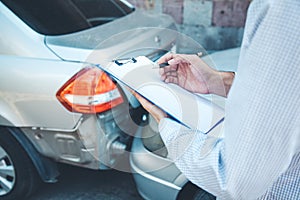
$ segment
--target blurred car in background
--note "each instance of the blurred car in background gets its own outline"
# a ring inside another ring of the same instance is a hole
[[[184,199],[205,200],[213,200],[216,198],[212,195],[204,195],[201,188],[199,188],[190,182],[176,166],[172,160],[168,156],[168,152],[160,136],[158,129],[158,125],[154,118],[150,116],[149,119],[149,125],[139,129],[134,139],[130,156],[130,162],[138,191],[143,198],[149,200],[153,200],[157,199],[164,200],[180,200]],[[215,52],[205,56],[202,59],[212,67],[222,71],[236,71],[238,63],[240,48],[231,49]],[[223,109],[225,109],[226,98],[215,95],[200,95],[203,97],[216,104]],[[212,128],[207,134],[212,137],[209,138],[218,140],[218,137],[222,136],[224,123],[223,122]],[[214,144],[213,141],[209,141],[208,144]]]
[[[0,112],[0,199],[24,199],[34,191],[40,180],[47,182],[55,182],[59,173],[55,162],[61,162],[93,169],[101,169],[116,168],[124,158],[124,154],[131,149],[132,136],[136,131],[138,124],[143,122],[144,111],[135,99],[131,99],[124,86],[99,69],[96,65],[102,65],[114,59],[141,55],[145,55],[154,60],[173,48],[176,40],[175,27],[173,20],[167,15],[151,15],[136,9],[125,0],[49,0],[45,1],[33,0],[0,0],[0,9]]]

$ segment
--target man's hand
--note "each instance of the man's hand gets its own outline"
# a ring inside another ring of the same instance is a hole
[[[167,114],[162,110],[150,102],[148,101],[137,93],[135,91],[131,90],[130,90],[131,92],[137,99],[145,109],[146,110],[152,115],[155,120],[159,123],[162,118],[166,118],[167,116]]]
[[[160,69],[161,78],[164,82],[169,83],[173,83],[178,85],[187,90],[195,93],[206,94],[215,94],[226,97],[228,93],[232,83],[234,76],[234,74],[230,72],[220,72],[215,70],[210,67],[201,59],[197,55],[177,54],[168,54],[159,59],[158,63],[168,62],[169,66]]]

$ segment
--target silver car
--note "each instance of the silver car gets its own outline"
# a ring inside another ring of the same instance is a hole
[[[0,0],[0,7],[0,158],[0,199],[11,199],[24,198],[33,192],[40,180],[47,182],[55,182],[59,173],[56,163],[61,162],[93,169],[100,169],[117,168],[124,163],[124,158],[130,150],[133,136],[140,124],[146,120],[145,113],[136,100],[130,97],[124,86],[98,68],[114,59],[136,56],[145,55],[154,60],[173,48],[176,41],[176,35],[171,30],[175,29],[174,21],[168,16],[164,15],[155,16],[138,10],[124,0],[72,0],[68,1],[56,0],[38,1]]]
[[[131,155],[130,156],[130,162],[138,191],[143,198],[149,200],[159,199],[162,200],[189,199],[208,200],[215,200],[214,196],[209,194],[203,193],[202,189],[192,184],[168,157],[168,152],[158,132],[158,125],[153,118],[149,117],[149,125],[143,128],[138,129],[138,132],[133,142]],[[240,48],[236,48],[212,53],[208,56],[204,56],[203,60],[211,66],[224,71],[236,71],[239,56]],[[219,106],[224,109],[226,99],[216,95],[203,95],[203,97],[208,99]],[[223,123],[221,123],[213,128],[208,134],[214,137],[219,137],[223,131]]]

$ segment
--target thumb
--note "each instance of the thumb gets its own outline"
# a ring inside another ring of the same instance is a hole
[[[177,54],[174,58],[169,60],[168,63],[170,65],[174,65],[182,63],[189,63],[189,56],[184,54]]]

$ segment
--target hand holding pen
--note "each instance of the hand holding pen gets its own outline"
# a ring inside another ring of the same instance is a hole
[[[170,65],[169,64],[168,62],[164,62],[162,63],[158,63],[159,67],[159,68],[163,68]],[[201,52],[199,52],[195,54],[199,57],[200,57],[204,54]]]
[[[160,67],[159,72],[161,76],[161,80],[167,83],[171,83],[176,84],[185,89],[191,92],[196,93],[207,94],[211,92],[211,77],[214,77],[217,73],[217,71],[208,66],[200,57],[203,53],[191,54],[173,54],[169,53],[171,54],[167,54],[159,59],[158,63]]]

